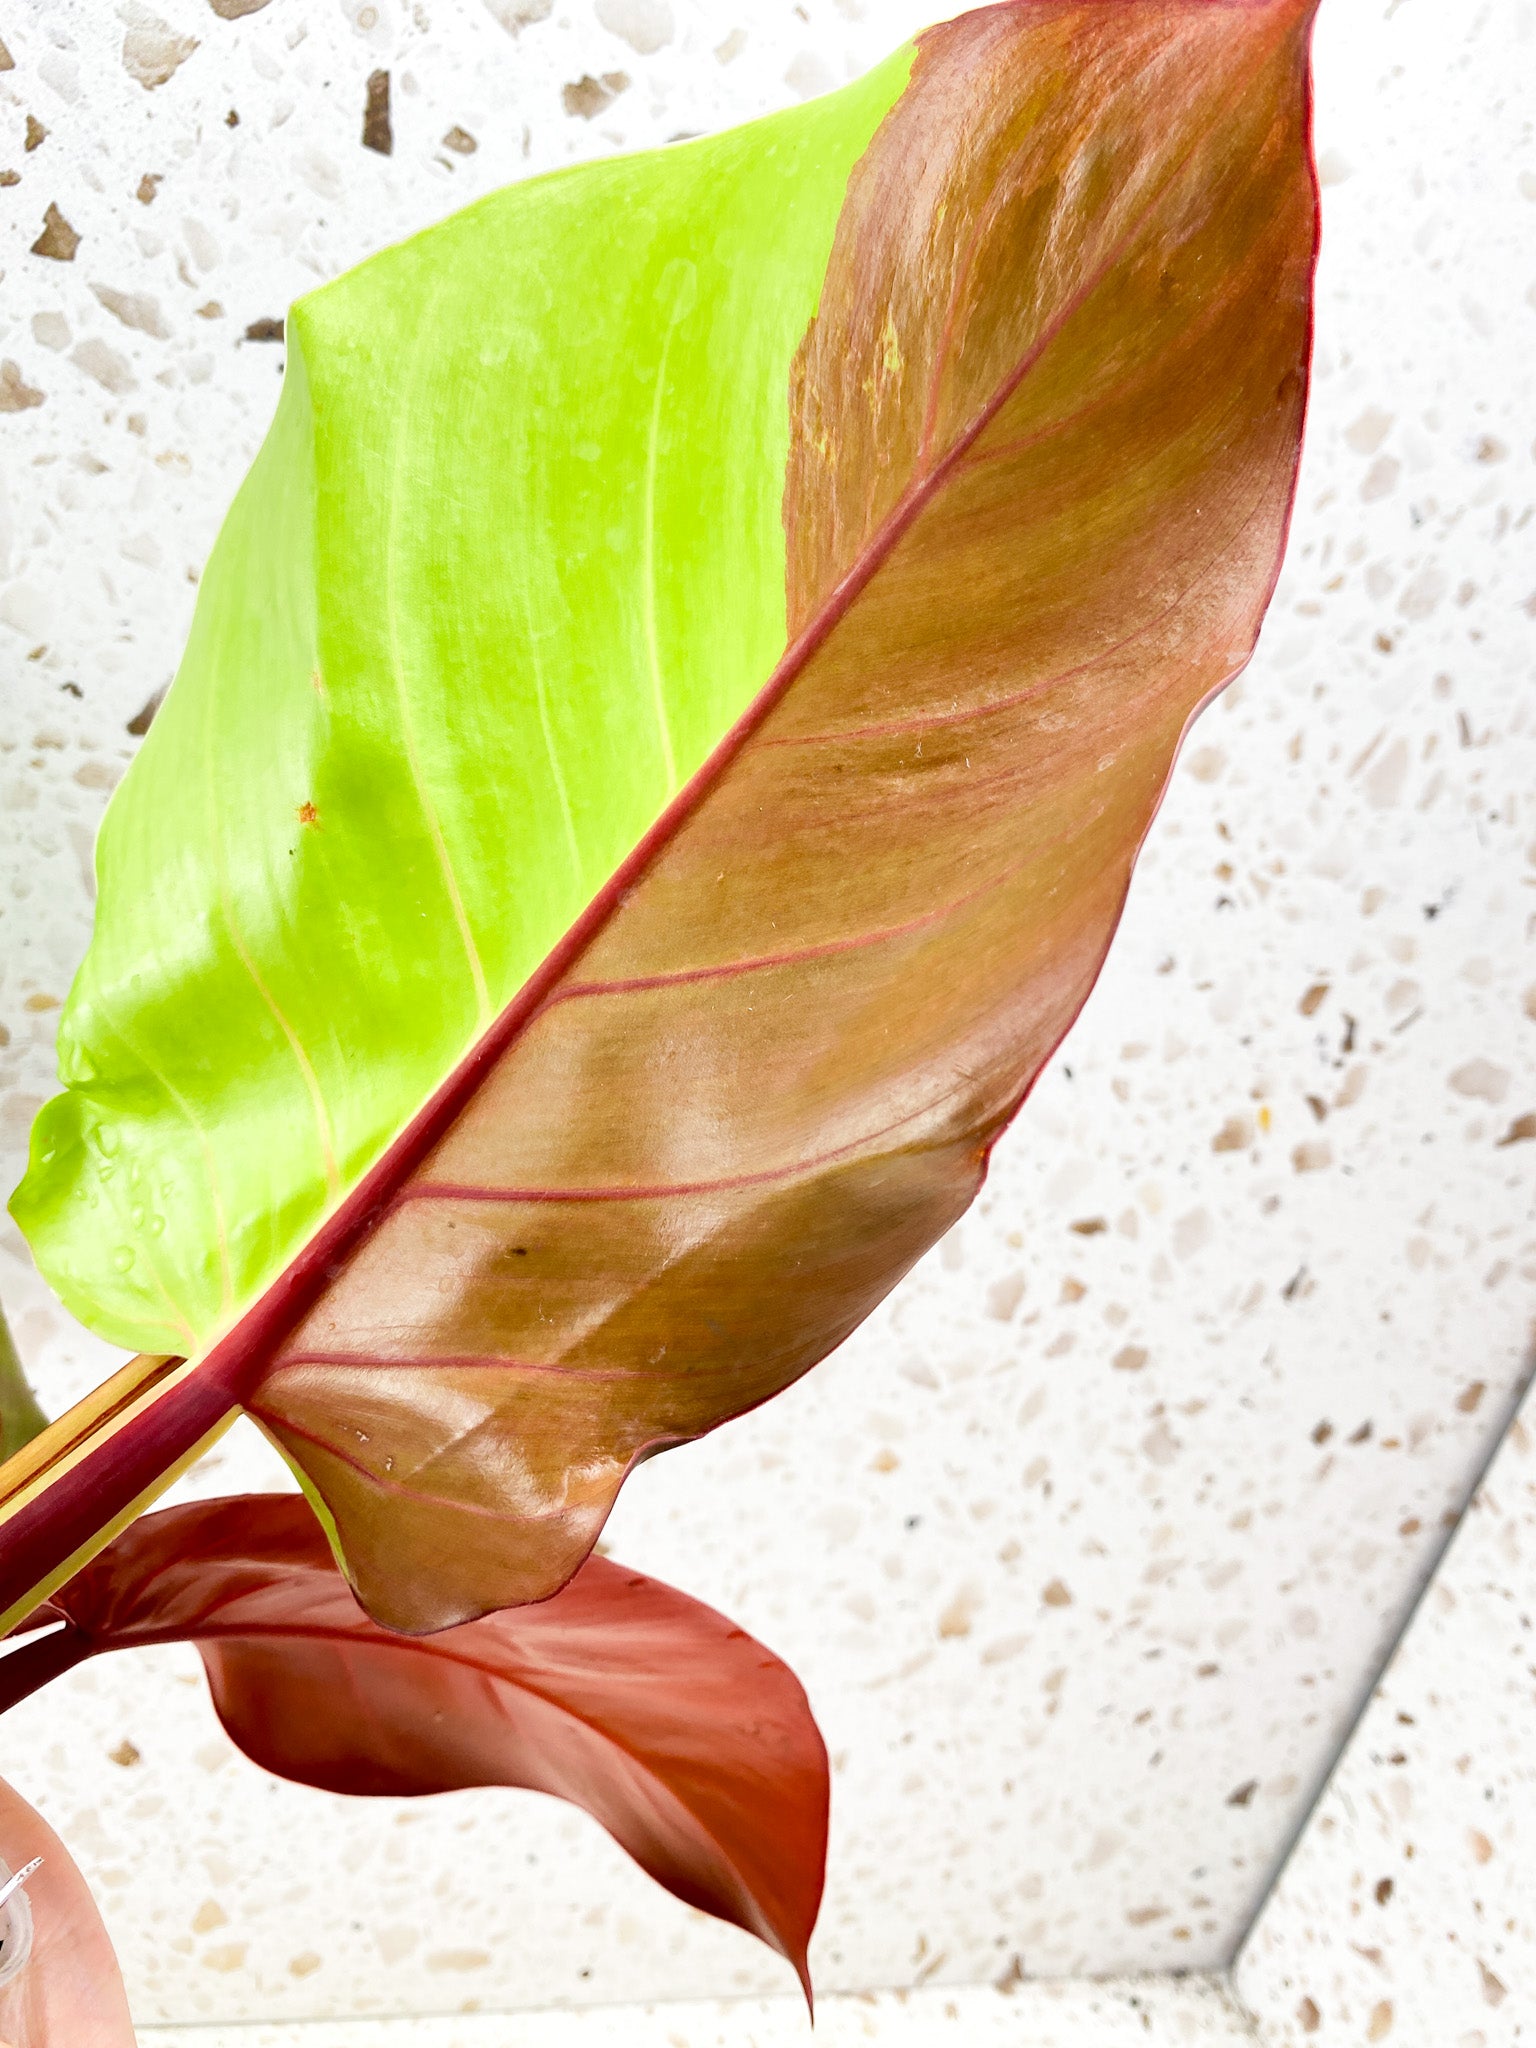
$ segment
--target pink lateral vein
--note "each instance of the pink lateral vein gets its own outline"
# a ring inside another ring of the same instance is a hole
[[[712,1180],[669,1184],[604,1186],[588,1188],[496,1188],[481,1184],[411,1181],[401,1188],[395,1200],[398,1205],[417,1200],[539,1204],[570,1204],[653,1201],[732,1191],[785,1182],[852,1158],[930,1111],[932,1104],[923,1104],[875,1131],[815,1156],[757,1172]]]
[[[284,1354],[274,1362],[273,1373],[301,1370],[309,1366],[357,1368],[373,1371],[423,1370],[453,1372],[500,1372],[514,1375],[563,1376],[574,1381],[670,1377],[672,1372],[651,1372],[645,1367],[629,1365],[592,1365],[562,1361],[533,1361],[509,1356],[416,1354],[400,1357],[371,1352],[318,1351],[305,1348]]]
[[[1089,673],[1137,643],[1175,614],[1223,562],[1267,501],[1268,478],[1264,493],[1234,532],[1228,535],[1189,581],[1163,608],[1130,632],[1080,662],[1007,695],[978,704],[887,722],[801,735],[769,736],[759,743],[766,748],[813,747],[870,739],[891,738],[982,721],[1025,705],[1058,686]]]
[[[418,1506],[439,1507],[499,1522],[527,1521],[528,1517],[515,1510],[499,1510],[471,1501],[430,1493],[410,1481],[395,1478],[377,1469],[333,1441],[284,1417],[268,1416],[267,1420],[285,1434],[312,1445],[348,1467],[373,1486],[383,1491],[407,1496]],[[259,1406],[252,1411],[259,1413]]]
[[[747,957],[720,964],[624,979],[573,983],[559,991],[548,1007],[570,999],[626,994],[730,978],[813,962],[893,941],[943,922],[971,903],[1005,885],[1020,869],[1061,843],[1062,834],[1006,866],[982,884],[926,912],[898,924],[775,954]]]

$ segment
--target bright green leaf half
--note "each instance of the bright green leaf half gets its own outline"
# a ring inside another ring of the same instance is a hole
[[[849,173],[909,76],[909,49],[843,92],[708,141],[571,170],[500,192],[296,304],[279,413],[209,561],[182,670],[101,831],[97,930],[60,1024],[61,1094],[43,1109],[13,1211],[63,1301],[103,1336],[147,1352],[199,1350],[262,1290],[512,996],[765,682],[785,642],[784,484],[790,363],[815,310]]]

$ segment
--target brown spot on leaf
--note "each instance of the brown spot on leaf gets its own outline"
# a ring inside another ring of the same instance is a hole
[[[567,114],[590,121],[627,88],[631,82],[626,73],[616,71],[603,74],[601,79],[585,73],[577,82],[562,87],[562,103]]]
[[[131,1740],[125,1738],[109,1753],[109,1760],[120,1767],[129,1768],[138,1764],[141,1760],[141,1752]]]
[[[1498,1142],[1499,1149],[1521,1142],[1536,1140],[1536,1113],[1525,1113],[1512,1121],[1508,1130]]]
[[[282,342],[284,338],[284,321],[281,317],[265,316],[250,323],[245,330],[244,337],[248,342]]]
[[[135,195],[141,204],[148,205],[154,201],[160,184],[163,180],[162,174],[146,174],[141,177]]]
[[[13,359],[4,359],[0,364],[0,412],[17,412],[41,405],[46,394],[25,382],[18,364]]]
[[[1249,1780],[1228,1795],[1226,1802],[1229,1807],[1247,1808],[1259,1787],[1257,1780]]]
[[[1309,1017],[1315,1013],[1329,993],[1330,985],[1326,982],[1318,982],[1309,986],[1300,1000],[1299,1007],[1301,1015]]]
[[[139,711],[126,723],[126,730],[131,736],[142,737],[148,732],[155,716],[163,700],[165,693],[163,688],[149,697]]]
[[[477,152],[478,146],[476,138],[466,130],[456,124],[445,133],[442,140],[445,147],[457,154],[467,156]]]
[[[24,148],[28,153],[36,150],[46,138],[49,130],[29,112],[26,117]]]
[[[390,75],[387,69],[379,69],[371,73],[367,81],[366,102],[362,133],[362,143],[364,147],[386,156],[392,155],[393,141],[390,102]]]
[[[307,826],[319,827],[319,814],[312,801],[306,800],[297,807],[296,813],[297,821]]]
[[[31,245],[31,253],[57,261],[68,262],[73,260],[81,239],[55,203],[50,203],[46,209],[43,229],[36,241]]]

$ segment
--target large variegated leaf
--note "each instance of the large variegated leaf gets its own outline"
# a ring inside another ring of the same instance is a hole
[[[66,1020],[66,1095],[44,1112],[18,1211],[66,1298],[110,1333],[199,1356],[113,1456],[113,1505],[151,1482],[177,1400],[186,1441],[239,1398],[317,1489],[365,1604],[417,1630],[551,1591],[583,1557],[632,1461],[767,1398],[834,1347],[974,1197],[992,1145],[1092,986],[1187,721],[1249,657],[1283,548],[1304,404],[1317,210],[1308,151],[1307,0],[1013,0],[940,27],[849,94],[686,152],[567,174],[492,200],[304,302],[282,415],[212,564],[186,666],[108,821],[100,930]]]

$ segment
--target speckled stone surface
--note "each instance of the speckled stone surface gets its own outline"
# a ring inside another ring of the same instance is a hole
[[[768,1409],[639,1472],[611,1524],[612,1549],[722,1607],[792,1660],[807,1682],[836,1760],[833,1855],[814,1963],[823,1990],[1223,1964],[1231,1956],[1526,1376],[1536,1245],[1533,644],[1536,640],[1536,166],[1526,85],[1536,54],[1530,1],[1325,0],[1319,35],[1319,143],[1325,185],[1317,382],[1292,548],[1257,661],[1192,735],[1100,988],[1008,1140],[978,1207],[837,1357]],[[233,0],[36,0],[5,10],[0,128],[0,354],[0,1173],[14,1181],[32,1111],[50,1087],[54,1016],[88,932],[90,839],[148,701],[170,676],[217,521],[272,411],[282,354],[270,325],[309,284],[513,175],[736,120],[856,71],[925,14],[905,0],[493,0],[279,0],[236,19]],[[782,1992],[782,1965],[662,1896],[580,1815],[516,1793],[350,1804],[262,1778],[217,1732],[191,1653],[153,1652],[83,1670],[0,1727],[0,1764],[71,1842],[102,1896],[142,2022],[269,2020]],[[0,1290],[50,1405],[63,1405],[112,1362],[49,1302],[9,1225],[0,1230]],[[255,1433],[235,1433],[190,1483],[203,1492],[278,1481]],[[373,72],[389,71],[392,154],[363,146]]]
[[[141,2048],[407,2048],[561,2048],[811,2048],[859,2048],[870,2042],[881,2048],[1083,2048],[1232,2048],[1255,2040],[1251,2024],[1220,1982],[1193,1977],[1175,1982],[1141,1979],[1093,1985],[1026,1985],[1005,1993],[986,1988],[847,1996],[819,2002],[813,2038],[803,2005],[791,1999],[594,2008],[582,2013],[298,2025],[287,2027],[140,2030]]]
[[[1536,2040],[1536,1432],[1536,1405],[1516,1421],[1239,1961],[1236,1984],[1273,2048],[1346,2048],[1389,2040],[1395,2048],[1509,2048]]]

